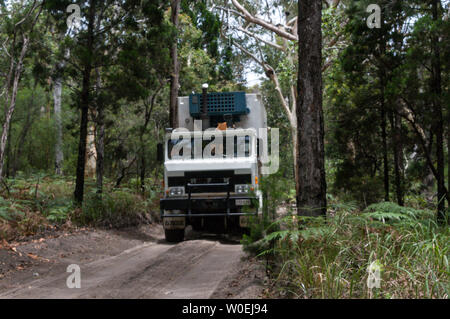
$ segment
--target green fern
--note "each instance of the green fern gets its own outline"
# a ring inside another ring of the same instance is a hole
[[[432,212],[428,210],[424,210],[416,209],[409,207],[403,207],[391,202],[382,202],[380,203],[372,204],[364,210],[364,216],[385,222],[396,222],[400,221],[403,223],[409,223],[413,221],[418,222],[419,220],[428,219],[434,216]]]

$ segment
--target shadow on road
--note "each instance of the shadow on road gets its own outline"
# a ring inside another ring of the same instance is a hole
[[[232,245],[240,245],[240,240],[242,239],[242,235],[226,234],[218,234],[203,232],[199,232],[193,231],[191,227],[189,225],[185,233],[185,239],[186,241],[193,240],[204,240],[209,241],[220,242],[221,244]]]

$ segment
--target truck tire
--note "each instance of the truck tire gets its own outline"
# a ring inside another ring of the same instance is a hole
[[[184,239],[184,229],[167,230],[166,228],[165,233],[165,238],[167,242],[177,243],[183,241]]]

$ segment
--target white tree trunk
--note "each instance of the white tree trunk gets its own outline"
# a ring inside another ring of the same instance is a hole
[[[11,119],[15,109],[16,104],[16,100],[19,84],[20,78],[22,73],[23,65],[23,61],[27,52],[29,43],[29,39],[26,37],[23,38],[23,43],[20,55],[14,75],[13,87],[10,101],[9,102],[9,106],[5,115],[5,121],[3,125],[1,138],[0,143],[0,183],[3,177],[4,161],[6,147],[8,139],[8,136]],[[8,90],[8,84],[6,84],[6,90]]]
[[[54,81],[53,93],[54,103],[54,112],[56,129],[56,133],[55,158],[55,172],[58,176],[63,174],[62,168],[63,158],[64,158],[63,153],[62,129],[61,108],[62,82],[62,79],[59,75]]]
[[[86,157],[85,176],[90,178],[94,178],[96,175],[96,170],[97,152],[95,142],[95,128],[94,124],[90,124],[89,129],[88,127],[88,132],[86,144]]]
[[[103,189],[103,182],[104,160],[104,138],[105,134],[104,111],[104,106],[102,103],[101,105],[97,104],[96,127],[95,137],[96,159],[96,175],[97,193],[102,193]],[[97,78],[96,89],[98,93],[101,89],[101,74],[99,68],[96,69]]]

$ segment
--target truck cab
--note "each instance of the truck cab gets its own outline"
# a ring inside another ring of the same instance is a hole
[[[202,93],[178,98],[178,119],[179,127],[175,129],[166,129],[165,139],[160,156],[164,163],[164,196],[160,201],[160,209],[167,242],[178,242],[183,240],[185,228],[190,224],[194,230],[220,233],[243,232],[249,225],[249,217],[261,215],[263,202],[259,184],[261,177],[261,157],[264,153],[263,145],[267,145],[267,135],[260,133],[260,128],[267,128],[266,112],[263,106],[260,95],[241,92],[207,93],[205,85]]]

